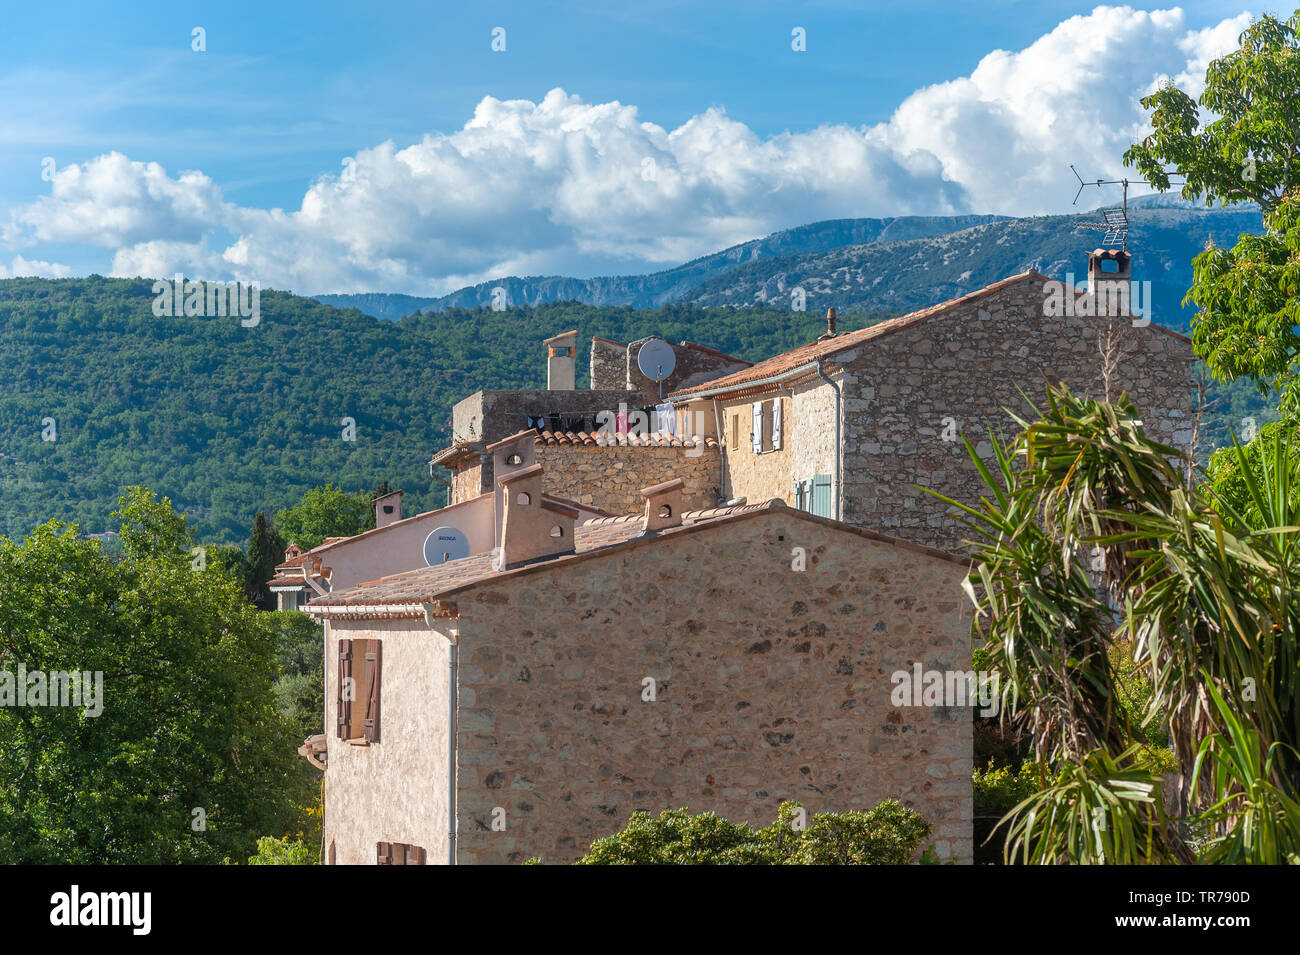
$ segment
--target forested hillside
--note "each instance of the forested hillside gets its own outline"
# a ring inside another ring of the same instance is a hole
[[[407,513],[443,505],[447,491],[427,474],[430,455],[450,441],[449,414],[454,402],[480,388],[545,387],[542,339],[570,328],[623,341],[651,335],[693,339],[754,360],[812,339],[824,326],[821,316],[772,310],[705,310],[683,306],[654,311],[556,304],[536,309],[449,311],[388,322],[285,293],[263,291],[260,324],[245,329],[236,318],[155,318],[150,281],[92,278],[63,280],[17,279],[0,281],[0,531],[18,537],[50,517],[76,521],[86,534],[116,529],[109,516],[122,487],[141,484],[171,498],[205,542],[243,542],[256,510],[290,508],[311,488],[329,482],[355,492],[384,482],[404,490]],[[355,441],[344,440],[344,417],[355,419]],[[872,316],[845,316],[846,327],[861,327]]]

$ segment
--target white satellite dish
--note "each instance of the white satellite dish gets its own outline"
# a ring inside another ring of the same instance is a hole
[[[674,371],[676,358],[674,350],[670,344],[662,339],[653,338],[646,341],[639,350],[637,360],[639,370],[648,378],[655,381],[663,381]]]
[[[464,532],[452,526],[439,526],[429,533],[423,545],[423,555],[427,565],[436,566],[452,560],[469,557],[470,549],[468,539]]]

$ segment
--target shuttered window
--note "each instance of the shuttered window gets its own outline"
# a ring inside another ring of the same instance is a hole
[[[808,509],[812,514],[825,517],[832,517],[831,508],[831,476],[827,474],[816,475],[812,480],[811,495],[811,505]]]
[[[337,699],[337,736],[345,741],[376,743],[380,741],[380,715],[382,672],[382,642],[376,639],[366,640],[346,640],[340,640]]]
[[[380,842],[377,845],[377,865],[426,865],[426,852],[423,848],[409,844]]]
[[[763,407],[762,402],[754,402],[751,409],[752,423],[752,430],[751,435],[752,449],[754,453],[761,453],[763,448]]]
[[[771,448],[778,451],[782,445],[782,402],[779,396],[771,404],[772,415],[771,420]]]

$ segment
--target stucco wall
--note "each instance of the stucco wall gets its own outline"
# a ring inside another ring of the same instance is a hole
[[[706,448],[693,457],[694,449],[667,447],[596,447],[565,445],[551,445],[536,444],[536,461],[544,467],[543,484],[548,493],[567,498],[617,514],[642,513],[645,503],[640,494],[641,488],[680,478],[684,481],[683,506],[688,510],[714,507],[718,504],[719,470],[719,450]]]
[[[1044,403],[1044,380],[1065,381],[1076,393],[1105,398],[1099,342],[1112,327],[1119,361],[1111,382],[1111,398],[1128,390],[1149,432],[1161,439],[1183,446],[1190,437],[1192,394],[1190,344],[1153,327],[1139,328],[1122,319],[1044,316],[1042,280],[1029,279],[836,357],[844,365],[845,433],[844,446],[845,520],[929,545],[955,550],[972,534],[937,501],[912,486],[919,485],[974,504],[985,489],[960,440],[943,441],[944,417],[949,417],[986,459],[991,459],[990,424],[1007,439],[1016,431],[1004,408],[1027,417],[1032,413],[1017,388],[1040,406]]]
[[[334,841],[336,864],[376,864],[376,843],[381,841],[411,844],[425,847],[429,864],[444,863],[447,858],[448,809],[447,804],[447,727],[449,644],[445,636],[425,628],[421,619],[418,632],[408,620],[349,622],[344,630],[334,623],[327,625],[325,681],[326,725],[328,756],[324,793],[325,846]],[[339,638],[382,640],[380,742],[367,746],[351,745],[335,737]]]
[[[779,513],[660,540],[479,588],[460,598],[460,716],[458,722],[458,860],[462,863],[517,863],[533,856],[562,863],[580,856],[595,838],[620,830],[632,811],[685,807],[763,826],[773,819],[780,801],[798,799],[810,812],[866,809],[895,796],[933,822],[938,853],[964,861],[971,860],[971,718],[969,709],[894,708],[890,675],[917,662],[935,669],[969,666],[969,641],[958,564],[912,550],[874,542]],[[791,569],[791,547],[807,547],[809,566],[802,574]],[[642,702],[644,677],[657,680],[657,701]],[[504,809],[506,830],[492,831],[493,809]]]

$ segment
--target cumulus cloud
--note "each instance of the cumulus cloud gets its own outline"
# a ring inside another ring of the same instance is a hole
[[[160,166],[113,153],[57,171],[50,194],[18,210],[3,232],[10,245],[79,241],[114,250],[113,274],[155,276],[181,271],[197,277],[246,280],[307,293],[372,290],[436,293],[503,275],[633,272],[662,267],[779,229],[827,218],[973,212],[1032,214],[1065,210],[1073,193],[1072,161],[1086,177],[1112,178],[1123,171],[1118,158],[1145,126],[1138,99],[1167,78],[1197,92],[1208,61],[1234,47],[1246,15],[1200,30],[1190,30],[1180,9],[1152,12],[1101,6],[1088,15],[1071,17],[1021,51],[992,51],[968,76],[920,89],[903,101],[888,121],[874,126],[830,125],[763,138],[719,108],[707,109],[671,131],[644,119],[634,105],[590,102],[557,88],[538,101],[484,98],[463,128],[402,147],[387,141],[347,159],[341,174],[323,175],[307,190],[297,211],[241,207],[225,201],[218,186],[198,170],[171,176]]]
[[[13,258],[9,266],[0,264],[0,279],[26,277],[63,278],[71,276],[72,270],[69,266],[37,260],[27,260],[20,255]]]

